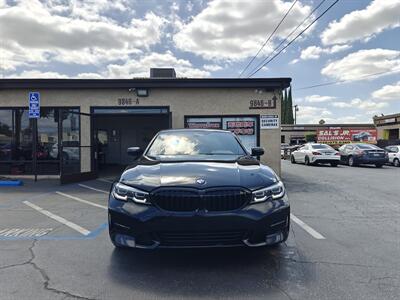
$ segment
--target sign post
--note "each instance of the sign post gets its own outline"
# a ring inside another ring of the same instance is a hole
[[[32,152],[33,158],[32,156],[33,169],[35,183],[37,180],[37,119],[40,118],[40,93],[38,92],[29,92],[29,119],[32,119],[32,140],[33,138],[32,147]]]

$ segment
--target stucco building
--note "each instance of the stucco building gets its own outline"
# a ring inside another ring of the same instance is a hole
[[[260,159],[280,174],[280,146],[281,132],[279,123],[281,107],[281,90],[290,86],[291,78],[256,78],[252,79],[212,78],[197,79],[187,78],[176,78],[173,70],[153,70],[150,78],[124,79],[0,79],[0,174],[60,174],[64,182],[98,176],[99,169],[103,170],[112,165],[128,165],[132,160],[126,155],[126,148],[132,146],[145,147],[155,133],[162,129],[171,128],[217,128],[235,131],[247,148],[262,146],[265,150],[265,155]],[[29,95],[40,96],[40,119],[29,118]],[[37,150],[35,157],[33,148]]]

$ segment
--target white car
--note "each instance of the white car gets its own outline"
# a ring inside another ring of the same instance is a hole
[[[335,167],[339,164],[340,160],[340,153],[328,145],[324,144],[311,143],[307,143],[297,150],[291,153],[291,163],[303,163],[307,165],[323,163],[322,164],[328,163],[332,165],[331,166]]]
[[[385,147],[385,149],[388,153],[389,161],[390,164],[392,164],[397,167],[400,167],[400,145],[392,145],[394,146],[389,146]]]

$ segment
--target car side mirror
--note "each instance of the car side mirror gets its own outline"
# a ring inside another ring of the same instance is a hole
[[[143,150],[139,147],[129,147],[127,150],[127,154],[134,157],[136,159],[141,155],[143,154]]]
[[[251,151],[251,156],[260,156],[264,155],[264,149],[260,147],[254,147],[256,148],[252,148]]]

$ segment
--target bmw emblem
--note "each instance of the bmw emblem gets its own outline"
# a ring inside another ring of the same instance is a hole
[[[201,178],[197,178],[199,179],[196,179],[196,183],[200,185],[202,185],[206,183],[205,179]]]

